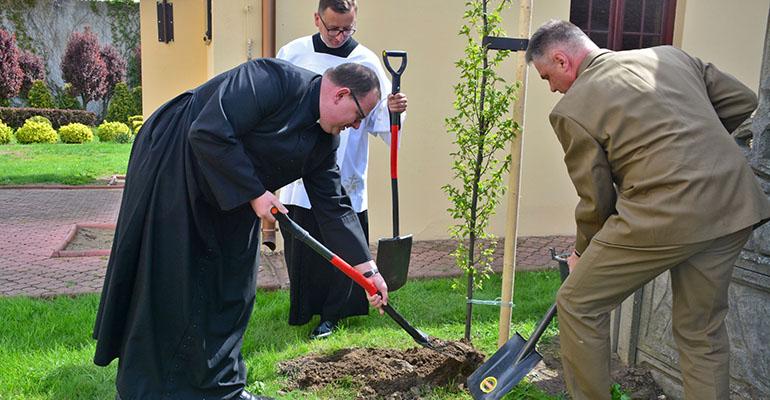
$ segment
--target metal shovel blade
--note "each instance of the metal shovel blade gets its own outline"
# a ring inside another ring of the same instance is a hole
[[[402,287],[407,281],[410,259],[412,244],[413,240],[412,235],[405,235],[392,238],[384,238],[379,240],[377,250],[377,256],[376,261],[377,267],[388,286],[388,291],[392,292]]]
[[[517,332],[513,337],[506,342],[498,351],[468,378],[466,382],[469,390],[475,400],[496,400],[502,398],[515,386],[542,360],[542,356],[535,350],[531,351],[516,364],[516,361],[522,351],[526,350],[527,341]]]

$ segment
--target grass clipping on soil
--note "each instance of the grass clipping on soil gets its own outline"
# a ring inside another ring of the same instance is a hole
[[[312,355],[279,363],[279,373],[290,378],[286,390],[302,389],[316,390],[328,385],[342,382],[359,384],[357,397],[361,399],[382,398],[397,400],[406,400],[419,399],[422,392],[430,387],[439,387],[466,382],[466,378],[482,364],[484,356],[467,343],[432,339],[433,349],[418,347],[405,350],[366,348],[341,349],[330,355]]]

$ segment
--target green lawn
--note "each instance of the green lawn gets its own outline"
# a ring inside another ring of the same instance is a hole
[[[102,143],[98,142],[83,144],[29,144],[25,145],[15,144],[0,146],[0,185],[37,184],[45,184],[52,183],[74,185],[80,185],[93,183],[98,180],[108,178],[115,174],[125,174],[132,144]]]
[[[114,398],[115,361],[109,368],[96,367],[92,362],[94,343],[90,336],[98,303],[97,294],[50,299],[0,298],[0,400],[81,399],[105,400]],[[248,390],[283,399],[354,399],[355,391],[344,384],[314,392],[293,391],[279,394],[285,378],[276,374],[276,363],[311,353],[329,353],[341,348],[366,347],[407,348],[416,345],[388,316],[373,315],[348,319],[340,332],[326,340],[310,342],[307,337],[317,320],[301,328],[287,325],[288,291],[265,292],[260,290],[242,351],[249,369]],[[459,340],[464,332],[464,290],[453,290],[451,279],[413,281],[391,296],[391,304],[414,326],[432,336],[447,340]],[[558,271],[517,273],[512,331],[518,331],[527,336],[552,302],[559,283]],[[491,306],[475,306],[472,343],[487,355],[496,350],[498,308]],[[523,382],[505,399],[557,399],[544,394],[532,385]],[[452,388],[438,388],[426,399],[437,400],[471,399],[470,394],[454,392]],[[478,297],[492,300],[500,295],[500,279],[496,275]],[[547,341],[556,333],[555,322],[541,340]]]

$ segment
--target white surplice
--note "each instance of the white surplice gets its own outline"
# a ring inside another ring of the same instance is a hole
[[[357,129],[351,127],[340,133],[340,143],[337,153],[337,163],[340,168],[342,185],[350,198],[354,211],[358,213],[368,209],[367,180],[368,161],[369,155],[368,134],[381,138],[386,144],[390,145],[390,128],[389,111],[387,107],[387,97],[392,89],[390,80],[378,57],[370,50],[359,43],[346,58],[314,50],[313,36],[305,36],[288,43],[279,50],[277,57],[320,74],[328,69],[344,63],[351,62],[361,64],[375,71],[380,81],[381,100],[368,116],[363,120]],[[281,203],[311,208],[307,193],[300,179],[280,189],[279,199]],[[402,122],[405,114],[402,114]]]

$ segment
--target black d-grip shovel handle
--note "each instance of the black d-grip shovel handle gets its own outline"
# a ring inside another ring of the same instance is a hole
[[[392,76],[392,89],[391,93],[395,94],[400,92],[401,81],[401,77],[407,66],[407,53],[404,51],[389,51],[385,50],[383,53],[383,60],[387,70],[389,71]],[[396,113],[390,112],[390,120],[391,126],[397,126],[399,129],[401,125],[400,113]],[[401,58],[401,63],[398,69],[394,70],[390,63],[389,57],[397,58]]]
[[[270,209],[272,215],[276,218],[281,225],[281,229],[288,231],[292,236],[306,244],[317,253],[362,287],[370,296],[377,295],[382,296],[373,283],[366,278],[358,271],[315,239],[304,229],[286,215],[280,212],[275,206]],[[425,347],[431,348],[432,344],[427,336],[412,326],[393,308],[389,304],[381,306],[383,310],[403,329],[419,344]]]
[[[398,161],[399,133],[401,126],[401,117],[399,112],[389,112],[391,137],[390,138],[390,158],[392,203],[393,211],[392,215],[393,223],[393,238],[399,237],[399,214],[398,191]],[[392,51],[384,50],[382,54],[384,63],[387,69],[392,74],[392,94],[400,93],[401,77],[407,66],[407,53],[404,51]],[[394,70],[390,63],[389,57],[397,58],[401,58],[401,64],[397,70]]]
[[[400,79],[407,65],[407,53],[404,51],[392,51],[384,50],[383,53],[383,60],[385,65],[387,69],[391,74],[393,78],[392,87],[392,93],[396,93],[400,92]],[[389,59],[390,57],[397,58],[401,58],[401,64],[398,70],[394,70],[391,65]]]

